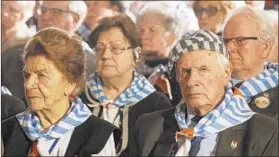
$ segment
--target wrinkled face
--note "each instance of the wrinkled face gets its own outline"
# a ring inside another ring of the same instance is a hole
[[[142,39],[142,53],[143,55],[152,56],[165,56],[164,53],[166,53],[166,48],[172,44],[168,41],[168,33],[165,27],[164,26],[162,16],[154,14],[155,15],[147,14],[146,15],[142,17],[139,21],[138,26],[139,27]]]
[[[32,56],[28,57],[25,63],[25,67],[23,71],[24,75],[24,81],[25,93],[26,99],[30,107],[33,111],[50,110],[53,106],[55,104],[65,97],[65,90],[67,86],[68,82],[64,75],[56,66],[52,60],[50,60],[44,56],[40,55],[36,56]]]
[[[4,30],[8,30],[12,28],[16,27],[16,26],[20,21],[23,17],[23,9],[17,1],[3,1],[1,2],[2,6],[2,21],[1,25]]]
[[[181,57],[177,63],[176,69],[177,79],[178,83],[179,83],[183,98],[187,105],[194,112],[199,113],[199,110],[207,111],[211,111],[219,102],[222,98],[224,94],[225,87],[228,83],[230,77],[230,73],[225,73],[220,67],[217,61],[215,52],[203,51],[198,51],[194,52],[187,53]]]
[[[193,7],[196,17],[197,15],[199,26],[202,29],[209,30],[213,32],[218,33],[218,32],[223,21],[225,17],[225,12],[223,7],[221,3],[221,1],[200,1],[196,3],[198,4],[197,5],[194,9]]]
[[[70,12],[69,7],[69,2],[67,1],[44,1],[42,5],[39,7],[38,12],[38,26],[40,30],[49,27],[56,27],[70,32],[74,31],[76,25],[78,21],[78,18],[73,18],[79,15]]]
[[[262,66],[263,59],[262,58],[264,45],[261,40],[241,40],[237,41],[231,41],[225,44],[229,53],[230,59],[230,61],[233,67],[233,71],[236,72],[251,70],[252,69],[259,66],[259,65]],[[249,20],[241,14],[233,17],[229,20],[225,27],[224,32],[224,38],[226,39],[230,39],[238,37],[259,37],[259,29],[254,21]]]
[[[87,5],[87,14],[85,19],[85,23],[89,26],[91,27],[95,26],[95,25],[100,17],[105,16],[106,13],[109,9],[110,4],[109,3],[111,2],[107,1],[85,1]]]
[[[124,35],[121,29],[117,27],[113,27],[100,33],[95,47],[97,55],[97,69],[100,74],[101,77],[106,78],[111,78],[121,76],[128,71],[134,68],[134,64],[135,64],[133,59],[132,50],[130,49],[125,49],[130,47],[131,46],[128,40]]]

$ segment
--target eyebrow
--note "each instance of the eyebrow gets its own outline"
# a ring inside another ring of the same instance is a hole
[[[42,69],[40,70],[36,70],[35,73],[48,73],[48,70],[46,69]],[[26,70],[25,66],[23,69],[23,72],[29,73],[28,70]]]

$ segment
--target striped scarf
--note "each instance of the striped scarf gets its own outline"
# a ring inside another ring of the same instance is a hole
[[[73,98],[71,102],[71,104],[70,108],[67,113],[59,122],[43,132],[41,128],[42,128],[41,124],[39,119],[34,112],[33,113],[29,107],[26,111],[22,113],[17,115],[16,118],[17,118],[25,133],[29,138],[30,140],[34,142],[35,141],[39,138],[54,139],[58,139],[68,132],[74,130],[74,128],[80,125],[84,122],[90,117],[92,113],[91,112],[82,101],[78,98]]]
[[[140,75],[135,72],[134,73],[134,77],[132,82],[130,86],[115,99],[111,104],[116,106],[118,107],[122,107],[122,106],[135,104],[140,101],[142,100],[155,91],[155,89],[144,76]],[[88,81],[87,82],[88,86],[93,97],[100,101],[102,103],[109,102],[110,100],[104,95],[103,86],[100,75],[96,71],[96,73],[89,77]]]
[[[213,134],[218,133],[228,128],[235,126],[244,122],[248,120],[255,114],[250,108],[246,101],[256,95],[266,91],[277,86],[278,86],[278,64],[274,63],[267,63],[267,70],[254,77],[250,78],[241,85],[238,90],[243,96],[238,95],[234,95],[232,89],[232,83],[230,82],[226,89],[226,93],[224,99],[220,105],[215,109],[210,112],[203,117],[194,128],[193,132],[193,136],[207,137]],[[175,111],[175,116],[179,126],[181,130],[189,127],[186,124],[185,113],[186,105],[182,100],[178,105]]]

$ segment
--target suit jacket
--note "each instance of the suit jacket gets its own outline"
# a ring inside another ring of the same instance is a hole
[[[114,133],[114,139],[116,144],[120,141],[121,131],[111,124],[107,122],[92,115],[83,123],[74,129],[67,150],[65,156],[72,156],[76,155],[81,156],[91,156],[91,154],[97,154],[102,150],[106,143],[112,133]],[[29,150],[32,144],[30,140],[26,135],[23,130],[21,126],[18,122],[16,118],[13,118],[9,120],[2,123],[2,133],[4,148],[4,156],[28,156]]]
[[[251,109],[255,112],[262,114],[263,114],[272,118],[276,119],[278,122],[278,86],[276,87],[271,89],[265,92],[259,94],[254,97],[253,98],[250,102],[249,105]],[[261,98],[262,97],[266,97],[268,98],[270,102],[269,105],[263,108],[259,106],[256,102],[256,100]]]
[[[274,155],[278,156],[278,126],[277,121],[264,115],[257,114],[253,116],[252,115],[251,119],[243,123],[225,130],[219,133],[219,136],[215,155],[218,156],[270,156]],[[174,115],[174,107],[173,109],[163,110],[165,111],[156,112],[148,114],[142,116],[138,119],[134,134],[134,137],[132,142],[134,146],[130,150],[130,156],[168,156],[172,153],[175,142],[175,134],[179,129],[177,122]],[[232,148],[231,144],[233,140],[238,142],[236,149]]]

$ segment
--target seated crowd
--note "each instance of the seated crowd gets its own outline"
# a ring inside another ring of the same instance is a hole
[[[1,156],[278,156],[278,9],[278,4],[274,1],[124,1],[107,0],[109,1],[36,1],[32,2],[12,1],[2,1],[1,70]],[[33,8],[26,9],[31,3]]]

